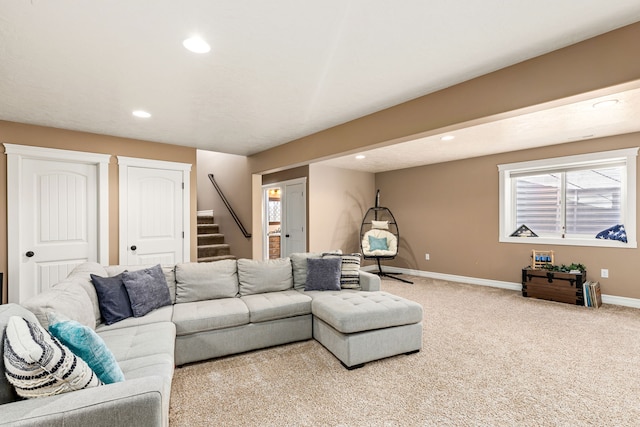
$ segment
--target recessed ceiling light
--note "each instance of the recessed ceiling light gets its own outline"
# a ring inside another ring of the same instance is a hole
[[[190,51],[196,53],[206,53],[210,51],[210,45],[205,41],[201,37],[196,36],[185,39],[183,42],[183,46]]]
[[[365,159],[367,157],[364,155],[356,155],[355,158],[359,160]]]
[[[145,111],[141,110],[136,110],[132,112],[133,115],[140,118],[150,118],[151,116],[151,114]]]
[[[441,141],[449,141],[455,139],[455,136],[451,135],[446,135],[442,137],[441,136]]]
[[[617,104],[619,101],[616,99],[608,99],[610,100],[606,100],[598,102],[593,104],[593,108],[605,108],[610,107]]]

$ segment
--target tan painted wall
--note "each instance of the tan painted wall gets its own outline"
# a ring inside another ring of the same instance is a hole
[[[0,121],[0,142],[4,143],[98,153],[177,162],[192,164],[190,179],[191,183],[191,259],[195,261],[196,251],[196,150],[192,148],[88,133],[2,121]],[[109,167],[109,259],[111,264],[118,264],[118,229],[119,225],[118,180],[117,158],[112,157]],[[7,208],[6,177],[7,163],[6,154],[0,160],[0,199],[5,207],[0,211],[0,271],[5,272],[4,286],[6,291],[7,275]]]
[[[375,175],[371,173],[360,172],[320,165],[311,164],[309,168],[309,250],[317,252],[339,249],[346,253],[360,252],[359,239],[360,226],[365,213],[375,203]]]
[[[604,294],[640,299],[640,285],[638,278],[637,261],[640,257],[640,249],[629,249],[543,245],[512,243],[499,243],[499,187],[498,164],[541,159],[640,146],[640,132],[613,137],[559,145],[382,173],[376,175],[376,185],[384,195],[385,205],[393,211],[401,230],[400,256],[388,265],[425,271],[520,283],[520,269],[530,264],[531,249],[555,251],[556,264],[582,263],[588,268],[588,278],[600,281]],[[599,277],[601,268],[609,268],[609,279]],[[430,253],[430,261],[425,260],[424,253]]]
[[[640,36],[640,22],[497,71],[358,119],[259,153],[250,157],[252,172],[257,173],[291,167],[341,155],[351,154],[366,148],[389,145],[417,137],[430,135],[463,127],[469,122],[482,123],[498,117],[514,115],[516,110],[536,111],[561,99],[579,100],[583,98],[585,93],[595,91],[599,95],[605,95],[615,90],[611,86],[628,84],[640,80],[640,57],[637,53]]]
[[[209,210],[213,209],[215,222],[220,225],[220,232],[224,234],[226,243],[230,244],[231,254],[239,258],[252,258],[252,238],[245,238],[209,179],[207,174],[212,173],[227,199],[248,232],[253,234],[251,216],[251,175],[249,170],[247,157],[201,150],[197,150],[197,196],[198,210]],[[259,230],[256,230],[258,239],[260,235]]]

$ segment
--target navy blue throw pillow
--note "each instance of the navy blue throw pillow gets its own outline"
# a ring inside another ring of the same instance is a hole
[[[121,274],[111,277],[102,277],[92,274],[90,275],[98,297],[99,307],[102,318],[108,326],[119,321],[133,316],[133,314],[128,294],[123,282]]]

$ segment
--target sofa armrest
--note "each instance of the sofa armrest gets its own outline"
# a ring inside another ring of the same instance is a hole
[[[364,291],[380,291],[381,285],[381,280],[379,276],[359,269],[359,278],[361,289]]]
[[[168,426],[168,420],[164,414],[161,391],[163,387],[163,377],[153,376],[144,378],[128,380],[118,383],[46,397],[24,400],[0,405],[0,426],[88,426],[95,427],[134,426]]]

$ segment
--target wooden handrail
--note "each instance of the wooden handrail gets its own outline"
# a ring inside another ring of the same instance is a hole
[[[253,236],[245,228],[241,222],[237,215],[226,198],[217,182],[215,180],[213,174],[207,174],[214,187],[217,191],[220,197],[232,216],[238,226],[243,234],[245,238],[250,238]]]

